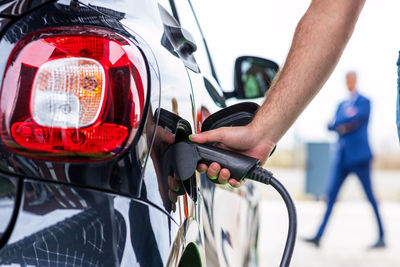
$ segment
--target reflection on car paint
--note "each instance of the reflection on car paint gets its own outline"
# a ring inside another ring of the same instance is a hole
[[[177,227],[176,223],[159,210],[142,202],[102,192],[61,185],[50,185],[54,189],[67,192],[73,189],[80,198],[84,199],[88,206],[74,207],[70,206],[62,207],[50,197],[40,203],[41,207],[46,213],[37,214],[31,205],[34,201],[32,190],[35,187],[38,194],[43,187],[48,187],[49,183],[26,181],[24,185],[24,192],[23,207],[19,214],[14,230],[7,244],[0,252],[0,264],[15,264],[39,266],[57,266],[58,264],[76,266],[119,266],[123,262],[132,262],[132,255],[142,267],[149,263],[153,266],[162,266],[166,261],[172,237],[176,233]],[[72,197],[71,202],[76,198]]]
[[[3,234],[7,229],[12,218],[13,213],[15,208],[16,203],[17,191],[17,180],[0,174],[0,218],[1,216],[0,225],[0,241],[2,238]]]
[[[35,8],[41,5],[47,1],[39,0],[28,0],[30,1],[22,0],[14,0],[10,1],[2,1],[6,3],[0,5],[0,13],[1,15],[12,16],[18,16],[23,14],[29,11],[30,10]]]

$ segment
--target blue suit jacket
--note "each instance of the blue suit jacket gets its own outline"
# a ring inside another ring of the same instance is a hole
[[[369,99],[359,94],[354,101],[343,101],[338,107],[334,121],[327,128],[337,132],[339,136],[337,151],[337,158],[343,165],[352,165],[371,160],[372,156],[372,153],[369,145],[367,129],[369,120],[370,110],[370,103]]]

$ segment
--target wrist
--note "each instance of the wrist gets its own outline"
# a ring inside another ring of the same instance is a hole
[[[246,126],[251,134],[250,133],[249,138],[252,138],[253,142],[258,144],[262,144],[263,146],[268,147],[271,149],[277,144],[277,139],[276,141],[272,138],[271,137],[261,124],[252,122]]]

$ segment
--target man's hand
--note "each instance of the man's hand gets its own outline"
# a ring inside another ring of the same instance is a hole
[[[261,136],[258,130],[250,124],[250,125],[242,127],[225,127],[205,132],[200,134],[192,135],[190,137],[193,142],[202,143],[215,142],[217,147],[241,153],[251,157],[258,158],[263,163],[265,162],[276,143],[274,143]],[[207,176],[211,179],[218,179],[221,184],[225,184],[229,181],[232,186],[237,187],[241,185],[239,182],[234,179],[230,179],[230,173],[228,169],[221,169],[221,166],[215,162],[208,166],[204,164],[199,164],[198,171],[203,173],[207,171]]]
[[[304,109],[322,87],[333,71],[346,45],[352,34],[365,0],[312,0],[307,11],[298,24],[289,53],[283,67],[273,82],[267,94],[265,102],[258,111],[250,125],[242,127],[223,128],[192,136],[192,140],[199,143],[210,142],[217,142],[218,146],[245,154],[265,161],[277,141],[282,137]],[[208,168],[204,165],[199,166],[200,171],[207,171],[208,176],[215,179],[218,177],[220,182],[225,183],[229,178],[230,174],[228,170],[220,168],[219,164],[213,163]],[[230,184],[236,186],[241,184],[230,178]]]

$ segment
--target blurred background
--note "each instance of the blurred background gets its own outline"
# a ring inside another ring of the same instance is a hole
[[[354,33],[335,71],[320,93],[313,101],[278,145],[278,149],[267,164],[288,188],[296,200],[299,219],[299,236],[309,237],[313,235],[322,218],[325,207],[323,196],[329,169],[330,147],[336,140],[336,134],[327,131],[327,124],[332,119],[338,103],[349,96],[345,86],[345,73],[352,69],[358,73],[358,91],[371,99],[372,107],[369,127],[370,141],[375,156],[372,178],[386,230],[387,248],[373,251],[367,249],[377,238],[376,224],[371,208],[357,179],[352,175],[345,181],[322,243],[319,249],[298,241],[292,266],[400,266],[400,197],[400,148],[396,133],[395,112],[397,71],[396,64],[400,47],[400,0],[386,0],[384,1],[367,1]],[[297,23],[306,10],[310,2],[305,0],[249,0],[245,1],[233,0],[204,0],[192,2],[196,10],[211,51],[222,86],[227,91],[233,89],[233,68],[235,59],[242,55],[252,55],[270,59],[282,65],[287,54]],[[260,188],[263,198],[261,213],[264,227],[261,233],[260,250],[260,266],[277,266],[284,242],[286,227],[286,211],[278,196],[273,192]]]

